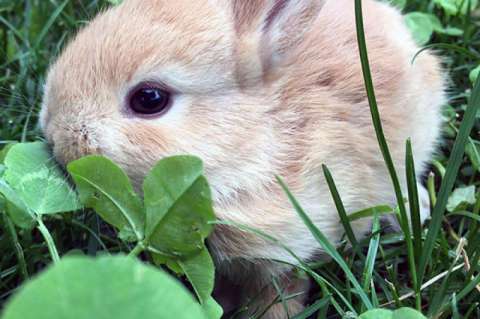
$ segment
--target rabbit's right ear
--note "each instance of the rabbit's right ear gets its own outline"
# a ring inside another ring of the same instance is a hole
[[[242,69],[239,75],[244,77],[262,75],[280,66],[288,60],[289,56],[295,49],[312,26],[323,6],[327,0],[230,0],[233,12],[235,30],[238,36],[237,56]]]

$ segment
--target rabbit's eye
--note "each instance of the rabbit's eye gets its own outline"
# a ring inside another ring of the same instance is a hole
[[[136,113],[147,115],[159,114],[165,112],[169,108],[170,104],[171,94],[164,89],[156,87],[152,85],[143,85],[136,88],[131,94],[129,100],[129,107]]]

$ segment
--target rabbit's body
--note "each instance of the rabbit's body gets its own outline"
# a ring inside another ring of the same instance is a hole
[[[101,15],[79,34],[58,60],[49,74],[41,120],[46,136],[53,143],[56,156],[62,163],[92,153],[104,154],[120,164],[138,185],[154,163],[165,156],[188,153],[202,157],[213,192],[218,219],[248,226],[275,237],[294,251],[298,257],[307,260],[321,253],[321,249],[294,210],[275,179],[276,174],[281,176],[320,230],[334,243],[338,243],[344,233],[320,166],[325,163],[331,170],[348,213],[384,203],[395,206],[395,196],[374,132],[364,86],[356,38],[353,0],[270,1],[266,0],[183,0],[174,2],[157,0],[125,0],[124,4]],[[409,137],[412,141],[418,175],[422,174],[439,137],[444,84],[437,59],[427,52],[422,53],[412,65],[412,59],[417,50],[397,10],[374,1],[364,0],[365,30],[378,102],[386,136],[403,186],[405,143]],[[293,264],[298,263],[285,249],[254,234],[219,224],[210,240],[220,270],[242,285],[245,297],[253,297],[261,285],[270,282],[270,273],[285,274],[289,269],[268,260],[282,260]],[[139,116],[128,109],[126,98],[132,88],[143,82],[157,82],[175,92],[171,108],[160,116]],[[364,219],[354,222],[354,231],[359,238],[369,231],[370,221]],[[261,306],[268,305],[277,292],[268,288],[259,299]],[[285,318],[284,308],[280,304],[266,314],[271,318]],[[301,306],[292,300],[292,313]],[[294,282],[288,288],[299,289]]]

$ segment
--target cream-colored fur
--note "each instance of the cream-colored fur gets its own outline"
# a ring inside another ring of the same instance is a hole
[[[321,171],[321,164],[329,165],[346,207],[349,212],[380,204],[396,205],[393,190],[374,134],[364,87],[356,39],[353,1],[349,0],[125,0],[123,4],[101,14],[80,32],[51,67],[46,85],[41,124],[58,160],[63,164],[88,154],[104,154],[120,164],[138,186],[153,164],[163,157],[179,154],[192,154],[203,158],[213,192],[216,212],[219,219],[252,227],[278,238],[302,258],[308,259],[322,251],[295,212],[275,180],[275,174],[282,176],[317,226],[335,244],[342,238],[343,230]],[[444,84],[438,59],[429,53],[422,53],[413,65],[411,59],[418,50],[396,10],[373,0],[364,0],[364,11],[366,35],[376,92],[386,136],[403,186],[405,141],[411,137],[418,175],[422,174],[439,138],[440,107],[444,101]],[[243,286],[242,296],[253,297],[258,293],[260,284],[268,284],[271,274],[282,274],[284,285],[288,287],[288,267],[278,266],[268,259],[297,263],[285,250],[255,235],[224,225],[218,226],[210,241],[220,270]],[[128,110],[126,99],[128,91],[143,81],[159,81],[176,90],[172,108],[164,116],[148,119],[136,117]],[[260,309],[273,300],[276,291],[268,288],[257,303]],[[360,237],[369,231],[369,220],[355,222],[355,232]],[[265,316],[274,319],[287,317],[282,307],[275,307]],[[299,311],[301,300],[291,301],[292,312]]]

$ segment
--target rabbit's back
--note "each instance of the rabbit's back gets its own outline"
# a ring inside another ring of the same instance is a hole
[[[350,0],[327,1],[311,30],[299,46],[297,55],[285,69],[284,82],[278,80],[281,101],[275,115],[283,119],[278,125],[285,125],[284,131],[295,137],[289,142],[290,164],[281,173],[319,228],[326,233],[333,242],[339,241],[344,231],[340,222],[323,176],[321,165],[325,163],[332,172],[348,213],[384,203],[396,207],[396,200],[391,180],[376,138],[365,87],[357,40],[354,5]],[[414,56],[420,49],[415,43],[400,14],[397,10],[376,1],[363,1],[366,38],[375,91],[384,132],[406,197],[405,170],[406,141],[411,138],[417,173],[419,180],[440,141],[441,107],[445,101],[445,82],[439,59],[430,52],[424,51],[413,61]],[[311,238],[308,234],[300,236],[297,230],[291,237],[291,242],[302,251]],[[360,236],[369,231],[370,223],[368,219],[355,222],[355,232]],[[291,224],[300,223],[295,217],[290,217]],[[298,237],[304,237],[304,245]]]

